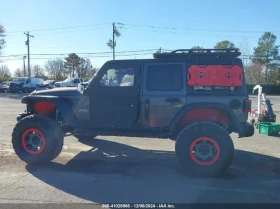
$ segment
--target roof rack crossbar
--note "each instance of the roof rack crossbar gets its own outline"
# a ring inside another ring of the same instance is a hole
[[[179,49],[172,51],[169,53],[154,53],[154,58],[166,58],[183,57],[187,58],[196,57],[206,56],[225,57],[237,57],[241,55],[241,54],[238,48],[234,48],[230,49]]]

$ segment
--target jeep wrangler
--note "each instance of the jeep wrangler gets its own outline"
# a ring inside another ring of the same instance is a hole
[[[238,49],[204,49],[200,50],[181,49],[166,53],[155,53],[152,59],[113,60],[106,62],[96,74],[85,88],[56,88],[49,90],[38,91],[22,98],[22,103],[26,104],[26,111],[16,117],[18,121],[12,133],[12,145],[19,158],[27,163],[34,164],[52,161],[62,152],[65,134],[70,134],[80,139],[89,140],[98,135],[161,138],[168,138],[175,141],[175,148],[177,159],[182,168],[192,174],[202,176],[214,176],[226,170],[233,160],[234,154],[234,146],[230,133],[237,133],[239,138],[253,136],[254,128],[248,121],[248,114],[251,110],[251,104],[247,92],[242,60],[237,57],[241,55]]]

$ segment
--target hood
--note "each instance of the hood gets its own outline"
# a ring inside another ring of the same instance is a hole
[[[78,91],[77,87],[63,87],[61,88],[57,88],[45,90],[37,91],[32,94],[33,95],[45,95],[52,96],[67,97],[71,97],[82,96],[83,94],[79,91]]]
[[[24,82],[20,81],[13,81],[9,84],[22,84]]]

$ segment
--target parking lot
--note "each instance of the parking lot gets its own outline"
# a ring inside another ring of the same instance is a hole
[[[232,134],[236,150],[233,164],[224,175],[216,178],[196,178],[185,175],[177,162],[174,152],[174,142],[170,140],[142,138],[103,136],[99,136],[91,141],[79,141],[71,136],[65,138],[65,144],[61,155],[53,162],[43,166],[30,166],[20,161],[14,153],[11,146],[11,134],[16,121],[16,115],[25,110],[25,105],[20,103],[20,98],[25,94],[0,94],[0,190],[0,203],[17,203],[21,202],[40,203],[50,202],[83,203],[89,202],[100,203],[163,203],[216,202],[260,202],[265,203],[269,202],[280,203],[280,137],[269,137],[261,135],[256,132],[254,136],[249,138],[238,138],[236,134]],[[280,96],[268,96],[272,103],[279,122],[280,120]],[[256,108],[256,96],[252,96],[253,107]]]

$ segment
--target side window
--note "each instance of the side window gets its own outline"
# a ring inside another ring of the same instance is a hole
[[[27,84],[31,83],[31,79],[29,77],[26,81],[26,85]]]
[[[107,86],[112,87],[116,86],[120,87],[129,86],[134,86],[134,80],[135,70],[132,68],[123,68],[121,69],[108,69],[107,71],[101,80],[100,83],[101,86]]]
[[[180,91],[183,87],[183,69],[181,65],[175,64],[171,64],[169,65],[152,65],[148,67],[147,72],[147,87],[146,85],[147,90],[152,91]]]

